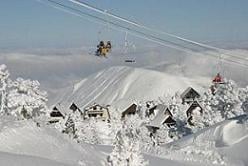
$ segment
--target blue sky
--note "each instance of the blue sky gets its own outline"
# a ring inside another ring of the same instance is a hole
[[[248,0],[209,0],[207,1],[191,0],[126,0],[83,0],[100,8],[105,9],[119,15],[142,23],[148,26],[179,35],[202,42],[221,41],[231,41],[236,42],[248,39]],[[108,37],[120,42],[123,38],[123,33],[110,30],[105,26],[99,25],[62,12],[40,3],[34,0],[6,0],[1,2],[0,9],[0,49],[27,48],[80,47],[84,45],[91,45],[97,42],[98,34],[99,30],[103,28],[102,33],[106,33],[104,37]],[[67,3],[66,0],[59,0],[60,2]]]

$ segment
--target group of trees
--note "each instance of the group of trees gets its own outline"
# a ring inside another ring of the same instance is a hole
[[[230,80],[226,80],[225,84],[221,84],[217,86],[216,92],[214,94],[209,91],[204,94],[202,104],[203,105],[205,110],[203,113],[202,120],[205,125],[205,126],[209,126],[221,121],[237,116],[247,113],[248,109],[247,105],[248,93],[248,87],[244,88],[240,88],[236,85],[234,81]]]
[[[29,80],[25,80],[21,78],[17,78],[16,80],[11,80],[9,76],[9,73],[6,66],[4,65],[0,65],[0,114],[3,115],[12,115],[16,117],[18,119],[31,119],[47,113],[47,105],[46,107],[47,96],[46,92],[40,90],[40,85],[38,81]]]

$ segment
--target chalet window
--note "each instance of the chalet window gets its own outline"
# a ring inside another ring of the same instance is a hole
[[[97,117],[97,114],[89,114],[89,117]]]
[[[53,117],[63,117],[63,115],[58,111],[54,111],[50,113],[50,116]]]

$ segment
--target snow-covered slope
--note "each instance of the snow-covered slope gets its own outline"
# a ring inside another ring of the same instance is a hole
[[[132,101],[155,100],[162,96],[172,95],[178,91],[184,91],[187,87],[191,86],[200,91],[202,91],[203,87],[207,86],[208,82],[206,78],[192,78],[180,77],[163,73],[156,71],[139,68],[135,68],[127,67],[121,66],[123,67],[114,67],[108,68],[90,76],[84,79],[78,83],[74,86],[74,90],[66,94],[61,101],[66,105],[70,104],[73,102],[77,103],[81,107],[96,102],[102,104],[112,104],[118,101],[127,99]]]
[[[105,158],[101,159],[101,153],[96,151],[93,147],[87,144],[80,145],[68,138],[63,136],[63,135],[53,128],[45,127],[37,127],[36,124],[31,121],[15,121],[2,118],[0,120],[0,165],[6,162],[10,159],[16,159],[16,163],[18,161],[29,164],[33,162],[34,163],[37,161],[37,163],[46,165],[49,163],[52,165],[90,165],[94,166],[99,165],[103,159]],[[36,164],[31,164],[32,166]]]
[[[8,153],[0,152],[0,165],[3,166],[66,166],[65,164],[57,162],[42,158],[38,157],[23,155],[12,154]]]
[[[181,160],[196,162],[202,165],[210,165],[214,164],[223,165],[223,164],[230,165],[248,165],[247,153],[248,145],[248,115],[243,115],[216,124],[208,128],[202,130],[192,135],[183,138],[175,142],[173,142],[164,146],[164,150],[170,149],[170,153],[167,154],[163,157],[174,160],[183,161]]]

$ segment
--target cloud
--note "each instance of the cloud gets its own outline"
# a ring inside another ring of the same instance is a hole
[[[12,52],[4,52],[0,53],[0,63],[3,63],[7,65],[12,77],[14,78],[19,77],[29,78],[39,80],[44,88],[51,91],[64,87],[87,76],[92,73],[96,72],[104,68],[114,66],[127,65],[137,67],[141,67],[151,65],[159,61],[163,60],[167,60],[169,56],[161,55],[160,53],[155,51],[150,48],[146,49],[142,49],[128,50],[127,53],[120,49],[115,49],[115,52],[112,52],[109,58],[104,58],[98,57],[93,55],[94,49],[89,49],[87,50],[83,49],[65,49],[43,50],[42,49],[18,51]],[[137,63],[125,63],[125,59],[135,59]]]
[[[90,49],[80,48],[82,49],[68,49],[40,50],[8,52],[4,52],[0,53],[0,63],[3,63],[7,65],[13,79],[14,78],[19,77],[28,78],[40,81],[43,88],[52,94],[56,94],[58,90],[74,83],[89,75],[107,67],[116,66],[123,66],[123,65],[135,67],[143,67],[173,74],[182,74],[189,77],[200,76],[213,77],[218,71],[218,62],[216,58],[211,58],[203,53],[191,55],[174,50],[161,48],[157,47],[158,48],[147,48],[128,50],[127,54],[121,49],[115,49],[108,58],[103,58],[97,57],[92,54]],[[248,85],[247,69],[239,66],[223,63],[223,70],[226,77],[233,79],[242,85]],[[233,50],[232,53],[244,56],[248,54],[248,51],[242,50]],[[135,59],[137,63],[125,63],[125,59]]]

